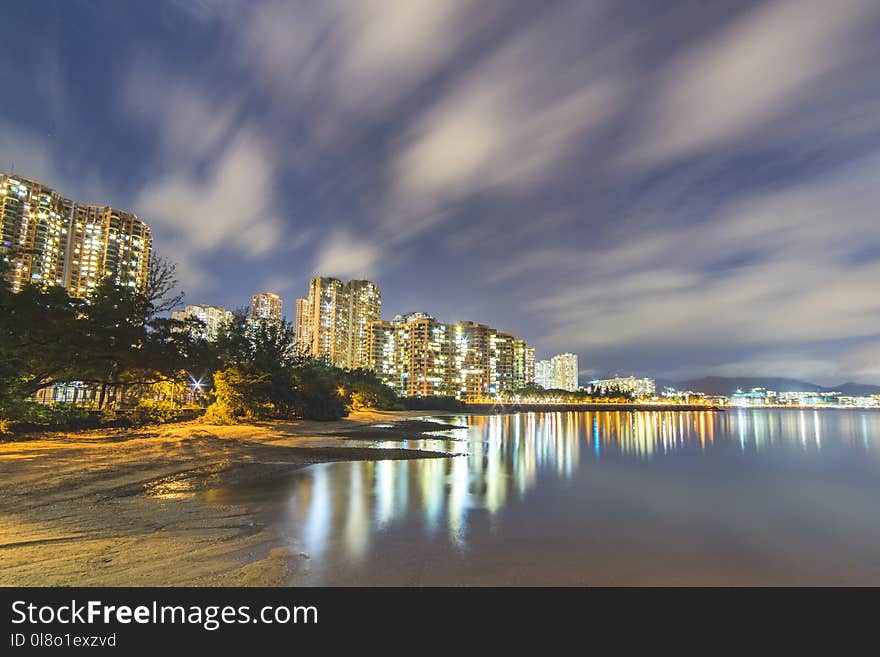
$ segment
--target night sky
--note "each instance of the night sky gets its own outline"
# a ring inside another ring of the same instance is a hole
[[[873,0],[518,2],[414,0],[287,2],[176,1],[0,2],[0,169],[43,181],[79,201],[112,205],[137,212],[153,227],[155,252],[177,262],[186,302],[242,307],[257,290],[281,293],[288,317],[312,274],[370,278],[382,287],[384,316],[422,309],[445,321],[471,319],[511,332],[537,346],[538,358],[570,350],[580,355],[581,376],[630,373],[676,379],[705,374],[791,376],[829,384],[850,380],[880,384],[880,2]]]

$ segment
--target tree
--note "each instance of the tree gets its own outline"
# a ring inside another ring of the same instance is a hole
[[[0,362],[0,411],[7,417],[14,415],[11,409],[41,389],[57,383],[79,380],[100,388],[98,407],[102,407],[109,390],[148,386],[161,381],[186,381],[186,372],[195,368],[202,370],[213,369],[210,351],[204,341],[195,339],[184,323],[159,316],[182,299],[175,289],[174,267],[165,260],[155,259],[150,266],[145,290],[141,292],[107,278],[94,288],[86,300],[70,297],[62,287],[29,285],[14,295],[8,284],[8,271],[11,258],[0,258]]]
[[[187,381],[189,371],[206,371],[212,368],[212,356],[207,345],[187,323],[160,316],[181,302],[182,294],[175,292],[177,284],[174,265],[161,258],[151,260],[144,290],[140,292],[119,284],[109,277],[94,288],[84,308],[86,329],[81,338],[83,355],[77,379],[100,386],[98,408],[102,408],[109,389],[121,389],[125,398],[125,391],[133,386],[146,386],[165,381]]]
[[[297,414],[306,419],[320,420],[324,421],[338,419],[347,415],[348,411],[341,378],[342,370],[334,368],[319,360],[310,359],[295,367],[292,371],[297,391]]]
[[[80,334],[83,325],[82,314],[83,302],[69,297],[63,288],[27,285],[16,295],[5,285],[0,293],[0,412],[7,416],[13,415],[10,409],[53,382],[67,378],[76,370],[80,355],[75,339]]]
[[[345,371],[342,377],[342,387],[347,405],[354,410],[369,408],[392,410],[402,408],[397,394],[388,386],[381,381],[374,372],[364,369],[353,369]]]
[[[108,277],[93,288],[86,300],[70,297],[63,288],[29,285],[15,295],[8,284],[12,259],[7,252],[0,257],[0,416],[13,419],[37,390],[58,383],[80,381],[99,389],[97,408],[118,395],[130,407],[154,406],[170,417],[191,382],[213,375],[213,402],[209,408],[211,418],[229,422],[241,418],[303,418],[323,420],[342,418],[350,408],[398,408],[400,403],[395,393],[368,370],[345,371],[299,353],[295,347],[293,326],[287,321],[254,320],[241,310],[221,329],[214,344],[203,339],[197,322],[169,319],[165,314],[180,303],[174,264],[157,257],[150,264],[145,289],[139,291]]]
[[[290,322],[248,318],[246,311],[239,310],[234,314],[232,320],[220,329],[215,345],[221,366],[236,368],[244,374],[255,376],[265,376],[268,395],[276,417],[286,417],[295,413],[297,400],[292,369],[303,360],[295,348],[295,332]]]
[[[221,424],[232,423],[243,417],[256,418],[269,414],[271,410],[268,388],[268,375],[245,371],[238,367],[231,367],[214,373],[214,394],[215,400],[208,408],[206,417],[212,422]]]

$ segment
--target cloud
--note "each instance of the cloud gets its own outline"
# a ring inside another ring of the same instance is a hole
[[[217,154],[235,130],[241,113],[241,99],[211,85],[205,80],[194,81],[185,77],[172,77],[160,70],[154,63],[147,64],[148,57],[144,54],[132,67],[121,90],[121,108],[144,130],[154,137],[159,155],[165,161],[180,164],[194,165]]]
[[[112,194],[112,187],[105,179],[98,168],[84,164],[80,161],[72,162],[65,158],[63,148],[59,150],[57,142],[41,134],[4,122],[0,120],[0,170],[10,172],[14,164],[16,174],[42,182],[62,194],[79,202],[94,204],[119,204],[118,195]]]
[[[308,140],[313,144],[326,145],[349,134],[350,122],[381,118],[381,112],[395,105],[428,77],[436,73],[491,16],[482,3],[465,0],[365,0],[355,3],[332,0],[324,3],[300,4],[271,0],[251,5],[244,15],[229,16],[228,25],[236,45],[235,52],[245,66],[256,74],[266,92],[284,108],[303,106],[316,109],[308,118]]]
[[[494,186],[519,185],[536,182],[564,157],[573,137],[610,115],[614,96],[611,87],[599,83],[549,102],[525,101],[513,83],[515,73],[511,70],[506,77],[486,73],[447,98],[421,121],[409,144],[395,164],[397,193],[405,203],[414,207],[424,204],[428,206],[457,199],[469,193]]]
[[[532,308],[554,326],[541,341],[549,346],[596,351],[606,349],[621,350],[646,347],[688,349],[751,349],[876,336],[880,322],[880,299],[874,290],[880,271],[880,237],[876,230],[873,209],[880,200],[880,192],[872,182],[878,165],[877,158],[870,158],[819,179],[753,196],[725,207],[704,224],[655,233],[631,233],[632,239],[594,257],[585,258],[573,284],[563,285],[535,302]],[[551,266],[553,254],[544,254],[541,260]]]
[[[250,257],[262,255],[277,248],[283,231],[280,222],[273,213],[274,175],[266,146],[257,136],[246,131],[237,135],[202,175],[183,168],[148,184],[142,190],[136,205],[142,214],[180,236],[196,252],[205,252],[223,247],[241,252]]]
[[[842,358],[841,370],[847,373],[846,375],[855,381],[876,384],[880,381],[880,332],[867,343],[847,351]]]
[[[277,274],[273,274],[264,279],[260,288],[278,294],[283,294],[303,287],[301,281],[288,276]]]
[[[700,375],[707,375],[731,377],[769,377],[782,376],[817,383],[841,383],[841,364],[831,359],[810,358],[808,354],[775,354],[771,353],[765,356],[699,368]],[[687,369],[667,374],[675,381],[691,376]]]
[[[877,3],[872,0],[839,0],[831,11],[825,0],[776,0],[760,6],[688,50],[669,66],[661,76],[658,92],[646,111],[642,132],[636,134],[631,150],[624,158],[631,163],[651,165],[705,151],[734,139],[802,104],[821,92],[820,79],[838,70],[865,47],[858,37],[868,18],[877,13]]]
[[[331,276],[342,278],[369,278],[374,275],[383,256],[381,248],[361,237],[357,237],[348,230],[344,229],[338,229],[322,244],[318,251],[313,269],[314,275]]]
[[[135,127],[152,142],[154,153],[152,163],[132,205],[153,226],[156,250],[179,264],[182,282],[189,290],[206,291],[212,280],[210,262],[222,252],[239,254],[253,260],[282,248],[303,246],[297,241],[280,239],[288,231],[281,219],[277,188],[283,163],[275,147],[265,136],[265,127],[245,114],[242,97],[212,82],[212,66],[206,64],[198,78],[182,67],[172,76],[147,53],[139,53],[119,90],[119,106]],[[214,20],[207,3],[193,16],[197,20]]]
[[[480,10],[483,3],[465,0],[363,0],[356,3],[342,2],[340,12],[344,46],[334,78],[335,90],[348,107],[361,111],[374,111],[397,101],[401,95],[438,70],[455,53],[459,46],[483,24],[487,13]]]
[[[590,132],[611,118],[622,96],[622,82],[582,60],[562,76],[553,76],[564,65],[557,48],[572,36],[568,13],[555,13],[509,38],[470,71],[457,78],[453,87],[422,115],[402,141],[392,165],[391,211],[387,212],[386,228],[396,236],[416,234],[442,220],[444,207],[485,190],[524,193],[552,175],[571,153],[584,144]]]

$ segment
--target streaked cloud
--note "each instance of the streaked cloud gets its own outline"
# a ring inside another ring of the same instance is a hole
[[[880,235],[876,232],[873,209],[880,200],[880,192],[872,182],[878,169],[877,158],[869,158],[835,174],[736,202],[700,225],[636,237],[630,242],[584,262],[573,285],[563,286],[535,303],[535,309],[557,326],[544,339],[555,348],[570,346],[589,352],[646,346],[680,351],[694,344],[705,350],[728,348],[732,345],[753,350],[878,336],[880,321],[880,298],[873,291],[880,274]],[[552,254],[545,254],[544,261],[551,267]]]
[[[634,134],[629,160],[648,165],[707,151],[762,126],[814,98],[824,77],[838,73],[854,58],[864,54],[863,41],[877,37],[863,27],[878,15],[878,4],[870,0],[838,0],[831,9],[825,0],[773,0],[759,5],[716,33],[707,35],[677,58],[660,74],[659,89],[650,101],[641,131]]]
[[[377,272],[382,251],[366,237],[357,237],[347,230],[336,230],[319,247],[313,268],[313,274],[323,276],[333,276],[341,278],[370,278]]]
[[[168,175],[150,183],[142,190],[136,205],[141,213],[187,241],[195,252],[211,251],[220,247],[230,248],[250,257],[263,255],[278,246],[283,229],[272,205],[274,182],[267,148],[257,136],[245,131],[236,136],[202,175],[185,169],[174,169]]]

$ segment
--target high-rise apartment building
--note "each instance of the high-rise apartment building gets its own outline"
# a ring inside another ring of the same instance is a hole
[[[295,336],[297,350],[301,353],[309,353],[309,297],[303,298],[297,298],[295,304],[295,319],[294,324]]]
[[[37,283],[64,286],[72,296],[83,297],[104,278],[111,277],[117,283],[143,292],[146,285],[152,243],[150,228],[134,214],[106,206],[78,204],[39,182],[17,176],[0,173],[0,250],[13,259],[10,281],[13,290],[18,291],[28,283]]]
[[[489,326],[468,321],[462,321],[453,326],[454,353],[456,368],[456,383],[455,396],[466,401],[476,401],[487,398],[497,392],[497,386],[492,386],[491,357],[492,338],[494,331]]]
[[[555,384],[554,380],[553,367],[552,361],[548,359],[537,361],[535,365],[535,383],[546,390],[553,389]]]
[[[510,392],[534,380],[534,350],[523,341],[486,325],[469,322],[445,324],[424,313],[411,313],[386,321],[372,322],[368,328],[367,364],[384,381],[403,396],[453,396],[469,402],[483,401],[505,392]]]
[[[65,267],[67,256],[70,215],[73,205],[72,201],[38,182],[0,174],[0,248],[16,250],[9,281],[15,293],[29,283],[37,283],[66,286]]]
[[[109,207],[74,205],[70,226],[70,247],[68,253],[68,291],[75,296],[84,296],[106,276],[111,276],[117,284],[143,290],[146,284],[151,240],[150,230],[135,214]]]
[[[302,328],[303,334],[307,336],[309,347],[308,351],[313,357],[325,358],[332,364],[339,367],[352,368],[367,366],[370,335],[369,324],[381,319],[381,291],[374,283],[364,280],[354,280],[344,283],[337,278],[317,277],[310,281],[308,301],[304,305],[307,319]]]
[[[345,359],[345,353],[348,344],[347,325],[347,304],[344,298],[343,283],[338,279],[327,277],[317,277],[310,280],[308,302],[308,333],[310,345],[309,353],[315,358],[325,358],[332,364],[341,366]]]
[[[449,396],[453,394],[454,374],[450,327],[437,321],[426,313],[412,313],[405,315],[397,316],[391,321],[373,321],[367,328],[367,367],[375,371],[379,377],[401,395],[413,397],[438,396]]]
[[[220,307],[203,304],[197,305],[186,305],[182,311],[172,311],[172,319],[183,321],[190,319],[197,319],[204,324],[204,328],[199,333],[199,335],[209,341],[215,340],[222,326],[232,320],[233,316],[232,312]]]
[[[278,295],[270,292],[256,294],[252,296],[251,313],[251,319],[258,320],[262,319],[279,322],[282,320],[282,300]]]
[[[553,388],[575,392],[578,388],[578,360],[577,355],[569,353],[553,356],[551,359],[553,375]]]
[[[514,343],[514,388],[518,389],[535,383],[535,350],[523,340],[517,339]]]
[[[381,292],[375,284],[366,280],[352,280],[344,285],[344,291],[348,307],[347,329],[346,366],[350,368],[364,367],[367,363],[368,327],[372,322],[381,320]]]

